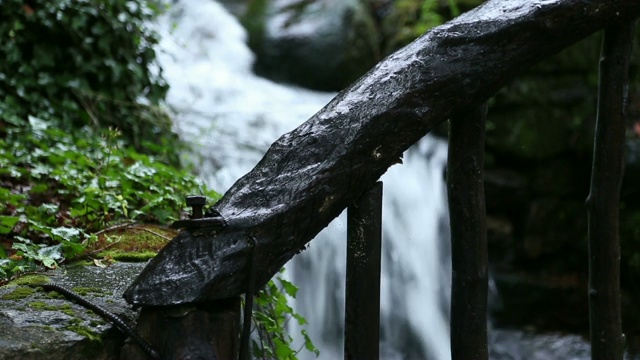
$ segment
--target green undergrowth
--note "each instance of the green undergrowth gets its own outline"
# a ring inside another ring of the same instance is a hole
[[[139,153],[122,140],[120,132],[112,129],[99,133],[86,129],[70,134],[35,117],[30,117],[24,123],[10,124],[0,121],[0,125],[4,125],[4,137],[0,139],[0,245],[0,279],[7,279],[21,272],[37,270],[42,267],[52,269],[65,262],[85,257],[119,239],[106,230],[120,222],[169,224],[185,213],[184,196],[191,194],[205,194],[212,204],[220,195],[208,189],[187,171],[158,161],[152,156]],[[156,251],[165,243],[164,239],[154,247]]]
[[[211,206],[221,195],[208,189],[180,164],[179,153],[187,148],[171,130],[172,124],[163,104],[168,86],[156,61],[156,46],[160,39],[149,25],[164,9],[164,2],[152,0],[113,0],[91,1],[61,0],[5,0],[0,7],[0,54],[2,58],[0,62],[0,286],[11,282],[19,286],[2,299],[15,299],[29,297],[34,291],[25,273],[51,270],[72,262],[103,267],[116,260],[146,260],[154,256],[176,233],[164,226],[185,216],[184,199],[185,195],[206,195]],[[281,354],[283,359],[294,359],[297,352],[291,350],[284,319],[293,317],[302,321],[286,303],[293,293],[283,282],[284,295],[273,281],[261,294],[264,304],[270,308],[257,313],[259,328],[267,329],[272,340],[263,353]],[[67,328],[95,341],[95,332],[78,324]],[[44,298],[61,298],[56,292],[48,292]]]
[[[284,277],[284,268],[256,295],[253,316],[256,334],[252,339],[252,351],[255,358],[262,359],[275,359],[296,360],[300,351],[305,350],[319,356],[319,351],[313,343],[304,327],[307,323],[306,319],[299,314],[289,305],[289,301],[296,298],[298,288]],[[286,331],[289,321],[296,321],[302,329],[300,333],[303,342],[298,349],[292,347],[293,339],[290,333]]]

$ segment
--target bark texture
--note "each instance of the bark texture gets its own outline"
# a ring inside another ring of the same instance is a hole
[[[450,332],[452,360],[488,360],[487,333],[487,294],[488,284],[487,265],[488,261],[486,227],[486,214],[483,179],[485,126],[487,109],[486,104],[454,117],[450,121],[447,179],[448,197],[450,214],[452,261],[451,324]]]
[[[633,22],[621,22],[605,29],[600,64],[600,76],[597,117],[590,193],[587,200],[589,217],[588,222],[589,244],[589,299],[592,352],[592,360],[623,360],[623,344],[621,324],[620,264],[619,211],[620,186],[622,182],[624,166],[625,120],[629,63],[633,36]]]
[[[640,0],[492,0],[444,25],[433,29],[412,43],[385,59],[359,80],[336,96],[331,102],[301,126],[278,139],[255,168],[236,182],[211,211],[225,220],[224,225],[187,230],[170,242],[151,262],[125,293],[127,302],[143,305],[163,305],[196,302],[235,296],[246,291],[251,238],[257,242],[256,254],[257,286],[266,283],[292,256],[301,251],[310,240],[345,208],[370,188],[389,167],[400,162],[404,151],[441,122],[461,111],[478,107],[525,68],[610,24],[631,19],[640,15]]]

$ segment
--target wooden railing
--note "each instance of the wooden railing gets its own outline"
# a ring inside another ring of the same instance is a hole
[[[237,352],[237,336],[238,322],[238,296],[261,286],[345,208],[349,208],[345,343],[345,359],[378,359],[380,270],[381,184],[376,182],[389,166],[397,163],[403,151],[444,120],[450,119],[448,185],[452,238],[451,348],[453,360],[487,359],[487,253],[483,174],[484,133],[488,99],[527,67],[606,27],[600,67],[600,85],[591,188],[588,199],[590,267],[589,292],[592,351],[593,360],[621,360],[623,352],[620,314],[618,209],[620,182],[622,177],[626,86],[634,18],[640,17],[640,0],[493,0],[431,31],[388,58],[336,98],[310,120],[275,142],[259,164],[235,184],[203,218],[181,223],[185,230],[162,250],[125,293],[126,301],[143,307],[143,317],[141,333],[156,340],[160,353],[182,354],[193,345],[186,335],[196,319],[210,319],[197,325],[211,331],[209,338],[197,337],[197,344],[204,344],[216,358],[232,358]],[[177,306],[219,316],[187,316],[183,341],[169,346],[162,342],[172,330],[155,325],[168,311],[175,320]]]

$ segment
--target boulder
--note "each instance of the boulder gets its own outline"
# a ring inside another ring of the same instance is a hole
[[[247,13],[243,18],[243,23],[248,30],[250,47],[256,53],[257,59],[254,68],[256,73],[276,81],[294,84],[313,89],[327,91],[340,91],[361,76],[379,61],[378,39],[374,19],[365,1],[357,0],[258,0],[250,3]]]
[[[125,337],[121,332],[91,311],[68,300],[55,292],[47,293],[33,286],[46,281],[55,282],[75,291],[87,299],[131,322],[137,315],[123,300],[122,293],[131,280],[135,277],[147,263],[117,263],[106,268],[80,265],[69,266],[37,276],[29,275],[18,279],[11,283],[0,287],[0,360],[55,360],[118,359]]]

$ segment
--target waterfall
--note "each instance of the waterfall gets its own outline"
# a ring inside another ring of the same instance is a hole
[[[174,115],[176,132],[193,147],[184,157],[195,165],[203,181],[222,193],[257,163],[272,142],[310,117],[335,95],[274,83],[251,73],[253,55],[246,45],[246,34],[240,24],[219,4],[210,0],[182,0],[173,4],[168,12],[158,20],[157,30],[163,38],[158,48],[158,61],[171,88],[166,101]],[[381,289],[381,354],[384,359],[419,358],[440,360],[450,358],[448,333],[449,263],[448,240],[448,219],[443,171],[446,158],[446,143],[431,137],[426,137],[404,155],[404,164],[394,166],[384,175],[383,246]],[[309,336],[320,349],[322,359],[342,358],[346,243],[346,224],[342,215],[311,242],[309,249],[296,257],[287,265],[287,274],[300,289],[294,306],[308,321]]]

